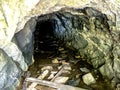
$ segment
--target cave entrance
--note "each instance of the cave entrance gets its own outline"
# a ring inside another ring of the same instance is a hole
[[[61,37],[59,36],[60,32],[58,33],[56,29],[56,24],[58,24],[58,23],[55,18],[56,17],[51,18],[51,17],[51,14],[50,16],[42,16],[38,17],[37,23],[35,29],[36,29],[34,33],[34,57],[35,61],[34,64],[29,67],[29,71],[31,72],[31,76],[34,77],[39,77],[40,74],[44,72],[43,69],[48,69],[50,70],[47,76],[45,76],[44,80],[56,82],[60,83],[61,82],[65,84],[77,87],[81,87],[82,84],[83,86],[83,88],[89,88],[90,90],[90,87],[89,87],[82,82],[82,78],[80,78],[84,73],[88,73],[93,67],[85,61],[79,61],[82,60],[82,59],[76,49],[70,48],[66,46],[66,43],[64,37],[65,36]],[[49,76],[53,74],[51,73],[55,73],[55,77],[59,72],[59,74],[55,80],[53,80],[54,77],[50,78],[52,77]],[[85,72],[81,73],[80,68],[80,66],[82,70],[82,68],[86,67],[86,68]],[[64,72],[64,69],[61,73],[61,69],[63,68],[66,68]],[[46,90],[53,90],[50,88],[46,88]],[[36,88],[41,88],[41,86],[37,86]],[[47,17],[49,19],[46,19]],[[87,69],[88,67],[89,69],[89,70]],[[80,82],[81,84],[81,85],[79,84]]]
[[[38,21],[37,25],[36,26],[36,31],[34,33],[34,42],[35,40],[34,45],[34,57],[39,54],[42,53],[48,53],[52,52],[57,53],[57,48],[58,50],[59,44],[60,44],[58,40],[55,36],[54,31],[55,25],[54,27],[55,23],[54,25],[55,22],[52,20],[41,20],[43,21]]]
[[[67,12],[63,10],[45,15],[42,15],[37,18],[37,23],[35,27],[35,31],[33,32],[34,42],[34,53],[33,53],[35,61],[29,68],[27,72],[31,73],[30,77],[38,77],[46,70],[48,70],[48,72],[44,78],[44,80],[60,83],[59,82],[65,83],[64,84],[76,87],[81,87],[90,90],[104,90],[102,89],[106,88],[109,90],[113,90],[113,88],[109,85],[110,83],[109,81],[105,81],[98,70],[92,66],[92,64],[97,64],[101,65],[105,62],[104,61],[99,63],[93,62],[93,63],[89,60],[85,60],[90,58],[92,54],[88,54],[88,49],[90,50],[92,49],[87,47],[90,45],[89,47],[92,45],[87,43],[89,43],[84,36],[87,33],[91,32],[90,22],[89,18],[93,15],[93,17],[96,17],[96,20],[100,20],[100,23],[102,22],[101,19],[102,19],[99,12],[88,13],[88,17],[87,15],[85,10],[77,10],[75,11],[82,14],[77,15],[75,12],[74,16],[71,12]],[[89,40],[93,40],[96,44],[100,42],[97,39],[93,37],[93,33]],[[95,52],[100,53],[102,57],[103,56],[97,48],[95,48]],[[43,87],[39,86],[35,88],[39,88],[38,90],[42,88]],[[53,90],[49,88],[45,89],[41,89],[44,90]],[[65,68],[66,69],[61,72],[61,68]],[[98,22],[93,22],[98,24],[100,24]],[[94,55],[98,55],[93,53],[93,57]],[[96,13],[98,13],[97,17]],[[100,28],[99,31],[97,32],[100,32]]]

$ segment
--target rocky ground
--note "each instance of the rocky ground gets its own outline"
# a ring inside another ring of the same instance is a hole
[[[29,67],[28,71],[26,73],[30,74],[29,75],[28,77],[38,78],[44,80],[57,83],[61,83],[67,85],[73,86],[74,87],[78,87],[90,90],[114,90],[115,88],[111,85],[109,80],[105,80],[102,76],[97,70],[93,68],[93,66],[89,64],[84,60],[80,57],[82,56],[77,55],[77,53],[72,51],[68,49],[63,47],[64,46],[59,46],[56,50],[56,51],[40,51],[35,53],[35,63]],[[33,90],[29,88],[32,86],[31,85],[31,83],[27,83],[27,86],[25,80],[25,78],[28,76],[25,74],[21,83],[21,85],[19,89],[26,90]],[[38,90],[56,90],[55,88],[51,88],[46,86],[42,86],[39,84],[33,87],[35,88],[33,89]],[[58,53],[56,53],[57,50]]]

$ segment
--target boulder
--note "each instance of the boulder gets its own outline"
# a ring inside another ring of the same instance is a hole
[[[92,74],[90,73],[84,75],[83,75],[82,79],[83,77],[83,82],[88,85],[96,83],[96,81]]]

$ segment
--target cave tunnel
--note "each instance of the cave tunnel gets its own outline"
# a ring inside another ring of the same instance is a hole
[[[39,50],[47,51],[56,50],[54,49],[57,48],[57,42],[56,43],[57,40],[55,36],[54,31],[55,26],[54,25],[54,21],[52,20],[42,20],[44,21],[39,21],[36,26],[36,31],[34,33],[35,46],[34,44],[35,47],[34,48],[36,52]],[[56,46],[55,48],[55,46],[55,44]]]
[[[110,35],[109,26],[107,23],[107,18],[105,15],[98,11],[87,7],[88,8],[80,9],[65,9],[59,11],[44,15],[37,16],[35,30],[27,31],[27,29],[24,30],[24,29],[17,33],[15,36],[16,39],[19,47],[23,53],[23,54],[26,59],[26,62],[29,66],[31,62],[30,58],[34,57],[35,60],[33,64],[27,69],[34,73],[33,76],[37,77],[36,75],[40,74],[41,73],[36,71],[42,67],[38,64],[46,65],[46,64],[55,66],[53,65],[55,64],[51,61],[54,59],[55,61],[57,58],[57,62],[61,62],[58,64],[60,65],[64,63],[69,63],[74,66],[71,67],[78,70],[76,71],[72,71],[70,78],[66,83],[68,85],[81,87],[83,84],[83,88],[92,89],[104,89],[105,86],[109,89],[107,90],[111,90],[114,88],[107,84],[105,85],[106,82],[102,76],[102,74],[100,70],[97,69],[101,67],[101,66],[105,64],[105,56],[103,52],[98,48],[101,48],[105,50],[100,43],[103,37],[101,36],[105,34]],[[86,82],[81,77],[88,73],[92,73],[96,79],[96,81],[90,82],[90,85],[86,85]],[[75,77],[75,73],[80,74],[76,79]],[[113,77],[108,78],[108,83]],[[92,27],[90,26],[94,24],[94,32]],[[25,37],[26,39],[27,37],[28,41],[24,41]],[[110,36],[106,36],[106,38],[108,37],[112,37]],[[77,82],[78,80],[78,84],[74,84]],[[93,17],[95,19],[92,21]],[[94,82],[99,81],[96,83]],[[99,87],[96,86],[99,85]],[[34,26],[29,26],[32,27]],[[36,68],[38,69],[33,69]]]

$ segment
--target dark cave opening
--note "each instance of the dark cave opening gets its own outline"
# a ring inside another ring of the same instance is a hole
[[[54,46],[55,42],[52,42],[56,40],[54,36],[53,29],[54,31],[54,28],[51,21],[47,20],[49,21],[42,21],[38,23],[37,23],[36,27],[36,31],[34,32],[35,42],[35,46],[34,44],[35,48],[35,51],[40,50],[48,51],[53,49],[53,50],[57,47],[54,47],[55,45]]]

